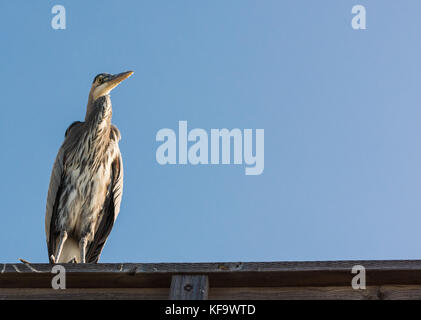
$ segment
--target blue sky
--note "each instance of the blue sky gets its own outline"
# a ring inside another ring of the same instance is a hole
[[[83,120],[90,85],[95,75],[102,72],[115,73],[134,69],[135,74],[112,92],[113,120],[122,133],[121,149],[125,168],[125,187],[120,215],[102,255],[101,262],[279,261],[286,260],[387,259],[420,259],[421,227],[421,57],[419,1],[326,1],[233,0],[227,1],[28,1],[0,1],[0,75],[1,105],[0,132],[2,181],[0,185],[0,262],[13,262],[20,257],[33,262],[47,262],[44,226],[45,205],[51,168],[66,129],[72,121]],[[187,120],[190,128],[265,129],[265,170],[261,176],[245,176],[244,166],[224,165],[159,165],[155,159],[157,131],[162,128],[178,129],[178,120]],[[367,8],[367,30],[354,31],[351,27],[351,7],[361,3]],[[67,15],[67,30],[53,30],[51,8],[56,4],[64,5]]]

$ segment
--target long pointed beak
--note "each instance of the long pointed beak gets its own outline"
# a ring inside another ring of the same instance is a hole
[[[112,75],[109,79],[108,78],[104,84],[106,85],[107,89],[107,90],[111,90],[121,83],[124,80],[131,76],[134,72],[132,71],[129,71],[121,73],[114,75]]]

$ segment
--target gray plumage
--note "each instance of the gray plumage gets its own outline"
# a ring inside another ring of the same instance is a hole
[[[90,92],[86,114],[84,122],[75,122],[66,130],[65,139],[58,152],[52,171],[48,193],[46,211],[45,226],[49,258],[51,263],[81,262],[94,263],[98,262],[101,252],[119,213],[123,187],[123,165],[118,143],[120,139],[120,131],[111,123],[112,109],[109,92],[122,81],[133,73],[127,72],[115,76],[104,74],[98,75],[95,79]]]

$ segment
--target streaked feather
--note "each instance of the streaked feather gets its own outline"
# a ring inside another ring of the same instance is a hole
[[[111,104],[109,96],[98,98],[84,122],[73,122],[65,132],[65,139],[57,155],[51,176],[47,200],[45,223],[46,236],[49,256],[54,255],[60,234],[64,229],[70,236],[64,245],[60,262],[67,262],[74,256],[79,242],[85,234],[88,238],[86,262],[97,262],[119,212],[123,187],[123,173],[122,160],[118,144],[120,134],[117,128],[111,124]]]

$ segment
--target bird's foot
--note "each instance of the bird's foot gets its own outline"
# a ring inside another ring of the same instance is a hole
[[[57,263],[55,261],[55,259],[54,255],[52,255],[50,256],[50,260],[53,264]]]
[[[72,259],[67,262],[68,263],[77,263],[76,258],[77,257],[73,257]]]
[[[19,257],[19,261],[27,265],[30,264],[28,265],[32,264],[28,261],[24,259],[20,258]]]

